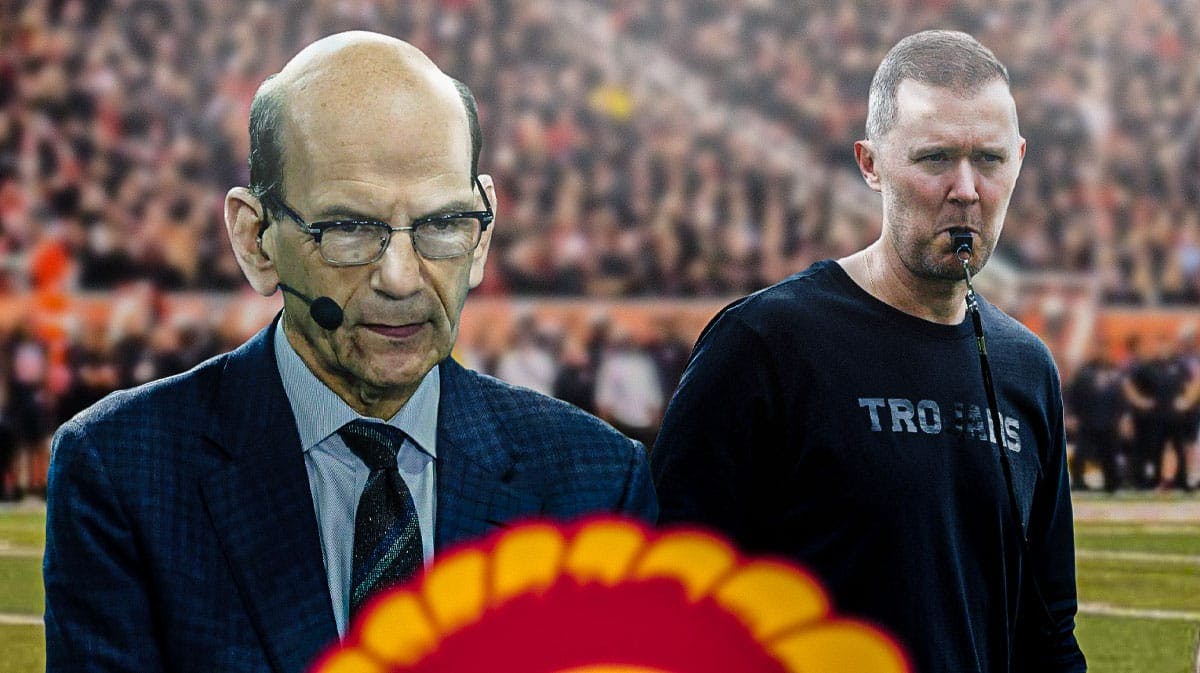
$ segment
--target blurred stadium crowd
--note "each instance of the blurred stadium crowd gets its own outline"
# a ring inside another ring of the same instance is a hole
[[[1200,8],[1192,0],[888,0],[803,3],[773,0],[0,0],[0,298],[14,309],[0,323],[0,455],[7,463],[4,494],[40,487],[47,438],[60,421],[108,391],[182,369],[241,340],[237,309],[243,282],[226,242],[221,213],[225,190],[246,182],[247,116],[254,89],[302,45],[324,34],[358,27],[387,32],[414,42],[448,73],[471,85],[479,101],[485,141],[482,167],[497,180],[499,222],[481,295],[499,297],[559,295],[597,300],[676,297],[730,297],[753,291],[819,260],[859,249],[878,236],[880,209],[856,171],[850,146],[863,134],[867,91],[874,68],[895,40],[918,29],[944,27],[970,31],[1008,64],[1029,150],[996,259],[1021,274],[1071,275],[1105,305],[1200,308],[1200,66]],[[511,352],[478,358],[479,368],[528,384],[563,385],[550,391],[601,412],[631,434],[650,437],[682,364],[653,343],[600,329],[577,344],[537,336],[536,324],[517,320],[511,351],[534,353],[510,368]],[[595,381],[620,352],[648,412],[621,417],[571,376]],[[172,321],[163,293],[204,292],[214,307],[209,320]],[[41,323],[75,296],[113,297],[102,319]],[[686,354],[692,333],[669,346]]]

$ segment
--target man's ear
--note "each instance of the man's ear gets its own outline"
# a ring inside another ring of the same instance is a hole
[[[235,187],[226,194],[224,213],[226,226],[236,259],[251,286],[262,295],[269,296],[275,293],[279,280],[275,264],[268,252],[271,247],[268,242],[272,230],[262,232],[267,223],[265,205],[245,187]]]
[[[475,288],[480,284],[483,278],[484,265],[486,260],[492,234],[499,220],[498,206],[494,184],[490,175],[480,174],[479,180],[486,193],[488,201],[492,205],[492,210],[496,215],[488,229],[482,233],[480,243],[473,253],[469,279],[469,288]]]
[[[854,154],[864,180],[871,189],[877,192],[881,192],[881,186],[876,159],[876,148],[870,140],[861,140],[854,143]]]

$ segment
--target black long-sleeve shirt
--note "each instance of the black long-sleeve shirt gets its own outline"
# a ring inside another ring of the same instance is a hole
[[[898,311],[866,294],[835,262],[826,261],[726,308],[703,332],[670,407],[651,458],[661,509],[660,523],[694,522],[720,530],[751,552],[784,555],[813,570],[830,591],[838,612],[877,623],[899,638],[921,673],[1084,671],[1087,667],[1073,634],[1076,605],[1072,529],[1059,376],[1048,350],[1031,332],[986,302],[980,302],[1022,523],[1028,526],[1030,557],[1024,560],[987,408],[971,322],[953,326],[932,323]],[[1048,619],[1032,602],[1028,572],[1034,572],[1053,617]]]

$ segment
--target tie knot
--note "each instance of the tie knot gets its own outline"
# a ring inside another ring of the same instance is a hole
[[[396,470],[396,456],[407,435],[401,430],[387,424],[366,421],[359,419],[351,422],[339,429],[338,433],[351,451],[362,460],[372,470]]]

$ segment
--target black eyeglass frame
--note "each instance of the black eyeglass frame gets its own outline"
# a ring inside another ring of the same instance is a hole
[[[494,212],[481,182],[476,175],[474,182],[478,188],[486,209],[482,211],[466,211],[445,213],[418,218],[407,227],[392,227],[388,223],[377,220],[352,218],[308,223],[280,197],[273,194],[267,195],[263,200],[270,200],[276,205],[305,232],[312,236],[319,249],[325,262],[333,266],[359,266],[374,263],[383,257],[395,233],[405,231],[412,232],[410,238],[414,251],[423,258],[433,260],[455,259],[472,253],[477,249],[484,233],[494,220]],[[428,256],[417,247],[416,231],[420,226],[455,219],[477,219],[480,223],[480,232],[471,248],[463,252],[445,256]],[[373,258],[360,262],[340,262],[328,259],[321,245],[322,238],[326,230],[334,227],[347,225],[369,226],[381,230],[380,248]],[[261,243],[262,234],[269,226],[269,222],[260,231],[258,237]],[[386,231],[386,237],[381,233]]]

